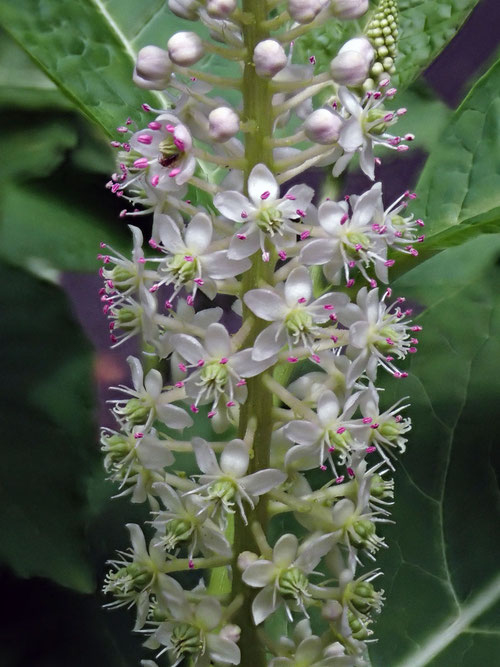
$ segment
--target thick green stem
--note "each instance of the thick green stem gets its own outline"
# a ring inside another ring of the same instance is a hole
[[[243,0],[243,13],[253,14],[254,20],[243,26],[244,42],[248,55],[243,74],[243,121],[253,129],[246,137],[245,149],[246,169],[245,176],[246,182],[251,171],[256,164],[263,163],[273,170],[273,157],[270,139],[273,131],[272,102],[272,92],[269,80],[258,76],[253,65],[252,56],[256,44],[270,36],[264,26],[267,16],[267,3],[263,0]],[[264,384],[262,375],[247,380],[248,398],[241,410],[238,436],[244,439],[250,419],[255,423],[253,450],[249,473],[269,467],[269,454],[272,431],[272,394]],[[242,593],[244,601],[236,620],[242,631],[240,642],[242,658],[240,667],[266,667],[265,649],[260,640],[252,616],[251,605],[253,596],[250,590],[242,581],[240,572],[235,561],[233,569],[233,585],[232,598]],[[235,557],[244,550],[257,551],[257,546],[249,527],[252,522],[258,522],[265,531],[267,523],[267,508],[265,499],[261,499],[255,510],[249,513],[249,525],[245,525],[240,518],[236,518],[234,547]],[[243,277],[242,294],[257,286],[261,280],[271,283],[275,262],[275,252],[268,248],[271,256],[269,262],[264,262],[259,252],[254,255],[252,268]],[[245,346],[251,346],[266,323],[253,316],[244,305],[243,314],[244,323],[251,317],[252,324],[244,342]]]

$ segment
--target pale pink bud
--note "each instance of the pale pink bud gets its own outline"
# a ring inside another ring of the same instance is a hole
[[[251,564],[258,560],[258,556],[256,553],[248,551],[243,551],[238,555],[237,562],[238,569],[242,571],[246,570]]]
[[[231,138],[236,135],[239,130],[240,125],[238,115],[235,111],[228,107],[218,107],[210,112],[208,117],[209,125],[209,132],[210,136],[214,141],[222,143],[227,141]]]
[[[238,626],[233,624],[229,624],[224,626],[219,633],[219,636],[223,638],[233,642],[238,643],[241,635],[241,628]]]
[[[171,11],[176,15],[182,18],[189,20],[196,20],[198,17],[199,2],[196,0],[168,0],[168,6]]]
[[[374,60],[375,53],[374,49],[369,40],[365,37],[360,36],[349,40],[339,49],[339,54],[349,51],[356,51],[365,58],[369,65]]]
[[[262,77],[271,78],[284,68],[288,62],[286,54],[280,43],[274,40],[269,39],[259,42],[254,49],[253,60],[257,74]]]
[[[344,85],[353,86],[361,84],[367,79],[374,56],[375,52],[369,40],[365,37],[356,37],[346,42],[340,49],[336,58],[330,64],[332,77],[336,82]]]
[[[172,71],[172,65],[167,51],[155,46],[151,45],[143,48],[138,52],[133,78],[135,84],[144,89],[162,90],[167,87]]]
[[[304,130],[306,135],[310,140],[320,144],[328,145],[334,143],[338,140],[343,123],[341,118],[326,109],[318,109],[311,114],[306,120],[304,124]]]
[[[204,56],[204,52],[203,45],[200,37],[193,32],[178,32],[171,37],[167,43],[168,53],[172,61],[178,65],[188,67],[193,65]]]
[[[341,604],[336,600],[330,600],[322,607],[322,616],[329,621],[333,621],[337,620],[341,616],[343,612],[343,608]]]
[[[328,3],[328,0],[289,0],[288,5],[288,11],[293,20],[303,24],[310,23]]]
[[[237,7],[237,3],[236,0],[208,0],[206,6],[207,13],[214,18],[223,19],[227,18],[234,12]]]
[[[367,11],[369,7],[369,0],[331,0],[331,11],[337,18],[343,20],[355,19],[364,15]]]

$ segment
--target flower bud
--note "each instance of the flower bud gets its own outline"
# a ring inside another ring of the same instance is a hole
[[[162,90],[167,87],[172,71],[172,65],[167,51],[155,46],[151,45],[142,48],[138,53],[133,76],[133,80],[136,85],[142,88],[154,90]]]
[[[228,624],[221,629],[219,636],[225,639],[233,642],[238,643],[241,635],[241,629],[238,625],[232,624]]]
[[[238,555],[237,562],[238,570],[242,571],[246,570],[251,564],[258,560],[258,556],[256,553],[249,551],[243,551]]]
[[[341,617],[343,612],[343,608],[339,601],[335,600],[328,600],[322,608],[321,613],[324,618],[329,621],[334,621]]]
[[[331,0],[331,10],[335,17],[341,20],[347,20],[359,18],[365,14],[369,7],[369,0]]]
[[[235,111],[228,107],[218,107],[210,112],[208,117],[209,125],[209,133],[211,138],[216,142],[222,143],[227,141],[237,134],[240,126],[238,114]]]
[[[214,18],[223,19],[227,18],[234,12],[237,7],[236,0],[208,0],[206,6],[207,13]]]
[[[374,49],[369,40],[365,37],[361,36],[348,40],[340,49],[338,53],[341,54],[350,51],[354,51],[358,53],[364,57],[369,64],[373,61],[375,54]]]
[[[257,44],[254,50],[253,59],[257,74],[262,77],[271,78],[284,68],[288,62],[286,54],[280,43],[274,40],[268,39]]]
[[[328,0],[289,0],[288,5],[288,11],[293,20],[303,24],[310,23],[325,6],[328,2]]]
[[[196,20],[198,17],[199,2],[196,0],[168,0],[168,6],[171,11],[176,15],[182,18],[189,20]]]
[[[167,43],[168,53],[172,61],[178,65],[188,67],[193,65],[204,56],[204,52],[203,45],[200,37],[193,32],[178,32],[171,37]]]
[[[322,108],[315,111],[308,117],[304,124],[304,130],[306,135],[310,140],[320,144],[328,145],[334,143],[338,140],[343,123],[341,118],[327,109]]]
[[[342,85],[353,86],[359,85],[363,83],[369,75],[371,60],[367,58],[365,53],[362,49],[354,48],[351,50],[343,50],[331,61],[330,66],[331,75],[335,82]]]

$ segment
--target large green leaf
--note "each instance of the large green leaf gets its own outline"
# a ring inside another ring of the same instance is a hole
[[[0,475],[0,563],[7,564],[21,577],[44,576],[75,590],[87,592],[94,589],[94,574],[87,550],[84,531],[87,512],[86,478],[99,464],[93,420],[93,395],[91,387],[91,353],[87,342],[70,315],[64,296],[56,287],[42,282],[19,270],[0,264],[0,280],[5,313],[1,325],[2,339],[1,352],[2,382],[0,391],[2,408],[2,463]]]
[[[396,73],[392,78],[392,83],[402,89],[407,87],[436,57],[453,37],[479,0],[406,0],[399,0],[399,37],[398,44],[399,54],[396,61]],[[314,54],[321,69],[327,67],[329,62],[337,53],[341,45],[348,39],[360,33],[362,27],[355,21],[342,22],[332,19],[318,28],[296,41],[301,60]],[[372,1],[371,6],[376,7],[378,3]],[[369,13],[364,21],[369,20]]]
[[[439,139],[434,145],[416,188],[418,198],[411,207],[416,216],[424,219],[426,223],[426,241],[419,249],[421,261],[450,246],[457,245],[480,234],[500,231],[500,138],[498,116],[500,109],[500,60],[479,80],[456,111]],[[396,273],[410,269],[415,261],[399,259],[395,268]]]
[[[0,20],[5,28],[21,45],[65,94],[91,119],[102,126],[109,136],[114,136],[116,125],[122,123],[130,113],[139,118],[140,105],[145,101],[155,106],[165,106],[165,100],[160,94],[138,89],[132,83],[131,78],[136,51],[153,38],[153,30],[146,27],[152,25],[159,44],[163,44],[171,33],[180,28],[181,22],[170,13],[158,23],[156,18],[163,17],[165,0],[151,0],[139,3],[129,0],[122,2],[99,0],[82,0],[78,2],[61,2],[57,0],[5,0],[0,6]]]
[[[496,664],[500,649],[500,530],[499,459],[495,417],[500,393],[500,296],[496,287],[500,279],[500,235],[475,239],[458,248],[452,248],[407,274],[396,283],[397,291],[427,308],[415,321],[424,326],[419,353],[412,360],[409,379],[395,390],[392,378],[388,383],[388,402],[404,394],[410,395],[413,426],[407,453],[403,456],[396,477],[395,527],[387,529],[389,548],[379,559],[385,575],[380,581],[386,592],[387,602],[375,629],[380,641],[369,648],[374,667],[483,667]]]

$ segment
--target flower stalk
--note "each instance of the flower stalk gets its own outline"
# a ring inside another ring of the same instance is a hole
[[[357,154],[363,172],[374,181],[377,145],[401,151],[404,139],[387,132],[402,112],[385,108],[396,94],[385,77],[362,88],[363,77],[374,74],[375,50],[363,35],[345,43],[327,72],[314,73],[314,63],[294,63],[291,41],[324,20],[360,18],[369,4],[358,0],[241,0],[169,0],[170,10],[188,20],[203,22],[218,43],[202,41],[195,32],[184,31],[171,37],[165,50],[150,45],[139,53],[133,81],[144,88],[165,91],[172,107],[154,113],[145,129],[119,126],[118,166],[107,187],[130,206],[121,217],[154,214],[147,253],[141,228],[130,225],[135,241],[131,260],[102,244],[102,301],[114,345],[139,335],[149,356],[129,359],[133,387],[117,386],[118,397],[111,402],[117,430],[103,429],[102,442],[108,476],[134,503],[147,503],[152,511],[148,543],[140,527],[129,523],[132,548],[113,562],[104,590],[115,598],[111,605],[136,607],[136,630],[143,632],[158,661],[166,654],[170,665],[276,667],[286,665],[365,666],[373,614],[380,611],[384,595],[370,583],[380,572],[357,573],[385,544],[378,525],[388,522],[394,484],[384,476],[394,469],[395,454],[404,451],[410,420],[401,413],[408,405],[381,406],[377,375],[384,371],[399,379],[406,377],[402,361],[417,350],[419,328],[409,324],[410,309],[385,286],[397,252],[414,256],[423,223],[405,212],[413,196],[408,192],[387,208],[378,182],[362,195],[312,203],[315,191],[305,183],[286,184],[312,165],[329,166],[336,178]],[[202,69],[206,53],[240,61],[241,77],[225,78]],[[276,532],[276,516],[286,514],[300,527],[301,539],[291,532],[271,539]],[[233,325],[227,327],[216,299],[220,295],[235,295]],[[181,431],[203,423],[209,438],[184,438]],[[175,459],[189,453],[194,467],[183,473]],[[330,87],[331,99],[317,109],[316,93]],[[312,609],[323,617],[322,630],[310,626]],[[220,98],[228,88],[240,103]],[[289,627],[286,638],[276,634],[274,627]],[[184,588],[172,574],[183,572]]]

